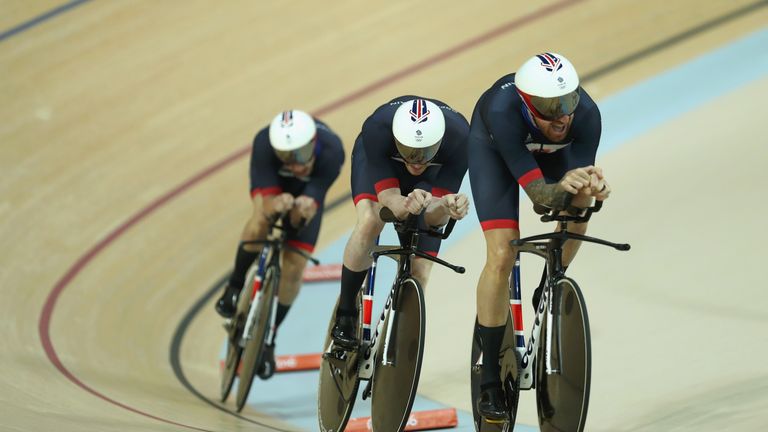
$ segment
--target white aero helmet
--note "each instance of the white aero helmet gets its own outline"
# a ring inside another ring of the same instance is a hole
[[[579,101],[579,79],[575,69],[568,59],[557,53],[541,53],[530,58],[519,68],[515,76],[515,85],[517,90],[527,107],[536,117],[546,120],[553,120],[574,113]]]
[[[298,110],[289,110],[281,113],[274,117],[269,128],[269,136],[270,142],[278,158],[285,163],[290,164],[304,164],[308,163],[313,159],[316,139],[316,127],[314,119],[308,113]]]
[[[433,102],[419,98],[403,102],[396,111],[393,118],[392,129],[398,151],[407,163],[418,164],[426,164],[435,157],[439,149],[445,130],[445,120],[441,109]]]

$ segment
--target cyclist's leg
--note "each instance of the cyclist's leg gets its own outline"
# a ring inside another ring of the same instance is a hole
[[[573,260],[582,242],[575,240],[568,240],[563,246],[563,265],[567,268]],[[569,223],[567,231],[573,233],[584,235],[587,231],[588,226],[588,222],[583,223]]]
[[[251,216],[244,226],[241,236],[241,242],[238,244],[233,271],[226,286],[216,304],[216,309],[219,314],[228,318],[234,314],[238,295],[244,284],[247,271],[258,256],[262,247],[261,245],[245,244],[241,243],[247,241],[260,240],[265,239],[269,227],[262,211],[263,196],[255,194],[252,199],[252,212]]]
[[[278,298],[275,314],[275,329],[271,340],[267,340],[264,353],[262,357],[262,364],[257,373],[263,380],[271,377],[275,370],[275,345],[278,331],[299,292],[302,283],[304,270],[308,260],[303,254],[285,247],[282,251]],[[286,239],[287,245],[304,251],[311,254],[314,250],[321,224],[323,207],[321,206],[312,220],[299,232],[290,231]]]
[[[370,252],[375,244],[376,238],[380,233],[384,225],[378,216],[379,204],[371,198],[361,198],[355,197],[356,204],[357,222],[345,247],[342,271],[339,305],[336,314],[336,324],[332,331],[332,335],[337,344],[348,349],[353,349],[357,345],[355,326],[357,311],[356,298],[372,262]]]
[[[336,312],[336,322],[332,330],[332,337],[337,345],[353,350],[357,343],[355,324],[357,316],[357,309],[356,298],[372,262],[370,254],[377,237],[382,231],[384,224],[378,215],[380,209],[375,188],[368,175],[367,168],[367,159],[362,145],[358,139],[354,147],[352,155],[351,186],[357,217],[356,223],[345,247],[343,262],[339,303]]]
[[[412,264],[412,274],[424,290],[426,289],[433,263],[427,259],[415,258]],[[425,235],[421,235],[418,240],[417,249],[430,255],[436,257],[440,249],[441,239]],[[433,188],[428,182],[422,181],[415,182],[414,179],[410,178],[402,181],[400,185],[401,192],[405,195],[416,189],[420,189],[429,191]],[[424,219],[423,212],[418,218],[418,227],[422,229],[430,229]],[[410,234],[397,233],[401,245],[405,245],[410,238]]]
[[[567,241],[563,247],[563,271],[567,270],[568,267],[574,258],[582,242],[574,240]],[[544,287],[546,283],[547,273],[547,269],[545,264],[542,273],[540,283],[534,291],[532,298],[532,304],[534,309],[537,307],[543,292]],[[568,232],[584,235],[587,231],[588,223],[568,223]],[[560,231],[559,224],[555,231]]]
[[[417,258],[413,260],[412,270],[412,274],[419,282],[423,290],[426,289],[433,264],[433,262],[422,258]],[[437,256],[441,245],[441,239],[429,236],[420,236],[418,245],[417,246],[418,250],[422,251],[432,256]],[[428,228],[422,214],[419,218],[419,227],[424,229]],[[401,243],[405,239],[401,236]]]
[[[302,281],[303,271],[307,263],[307,258],[296,252],[288,250],[284,250],[282,256],[281,276],[280,277],[278,299],[276,307],[275,327],[273,336],[271,341],[267,339],[262,358],[261,366],[258,368],[257,373],[262,379],[269,379],[274,373],[276,368],[275,353],[276,340],[278,331],[299,291],[300,286]]]
[[[300,254],[290,250],[283,250],[282,259],[282,268],[279,286],[280,286],[278,297],[278,307],[276,319],[276,327],[279,327],[288,311],[298,294],[301,286],[304,270],[307,264],[307,258]]]
[[[302,283],[304,270],[307,264],[307,259],[300,253],[284,247],[282,255],[282,267],[276,319],[276,327],[279,327],[293,302],[298,294]],[[309,254],[313,253],[319,235],[323,214],[323,206],[321,205],[314,216],[304,228],[297,232],[293,231],[289,232],[286,239],[287,245],[301,250]]]
[[[471,147],[468,158],[470,179],[475,208],[483,230],[486,243],[487,258],[479,279],[477,289],[477,300],[478,332],[480,336],[483,358],[480,385],[480,399],[477,406],[479,414],[488,419],[501,420],[506,418],[508,412],[501,387],[499,361],[499,355],[509,314],[508,278],[513,267],[516,252],[508,242],[519,237],[518,211],[519,185],[500,156],[491,146],[484,131],[475,127],[483,122],[473,123],[473,128],[470,133]]]
[[[508,279],[514,264],[516,251],[509,245],[510,241],[520,237],[519,231],[511,228],[488,229],[484,233],[486,244],[486,262],[481,273],[477,288],[477,304],[478,332],[482,341],[483,353],[483,364],[480,385],[481,391],[494,389],[501,386],[499,364],[499,355],[509,314],[509,294]],[[491,411],[498,411],[502,407],[497,406]],[[501,414],[493,417],[504,417]]]
[[[434,262],[421,258],[416,258],[413,262],[412,269],[412,273],[413,277],[417,280],[422,287],[422,289],[426,289],[426,286],[429,280],[430,273]],[[436,252],[434,256],[437,256]]]
[[[355,197],[355,204],[357,217],[357,221],[349,240],[345,247],[343,261],[344,265],[353,271],[366,271],[371,266],[372,260],[370,253],[375,244],[376,238],[382,231],[384,224],[379,217],[378,213],[381,207],[379,203],[373,198],[367,197],[363,198]]]

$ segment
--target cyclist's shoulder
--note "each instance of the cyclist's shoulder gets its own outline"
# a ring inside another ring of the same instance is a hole
[[[502,126],[523,128],[525,126],[522,111],[522,101],[516,89],[514,81],[515,74],[511,73],[503,76],[495,81],[481,96],[478,100],[476,108],[479,112],[483,121],[490,126],[498,127]]]
[[[270,145],[269,134],[269,127],[267,126],[258,130],[254,136],[253,141],[253,146],[260,145]]]
[[[489,87],[485,91],[480,97],[479,102],[483,105],[490,106],[510,104],[513,101],[519,101],[520,99],[515,86],[515,73],[510,73],[499,78]]]

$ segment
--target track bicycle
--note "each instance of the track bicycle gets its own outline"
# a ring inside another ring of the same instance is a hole
[[[587,414],[591,376],[591,345],[589,324],[585,300],[580,288],[572,278],[565,276],[562,261],[563,244],[570,239],[610,246],[620,251],[628,251],[631,245],[614,243],[596,238],[567,232],[567,223],[584,223],[603,206],[601,201],[596,201],[592,207],[578,211],[579,215],[561,214],[556,208],[541,216],[541,222],[558,221],[560,231],[510,241],[512,246],[519,249],[510,279],[510,312],[499,356],[502,386],[509,410],[508,420],[497,423],[490,423],[478,414],[476,405],[480,392],[480,369],[482,362],[482,342],[475,326],[471,358],[471,394],[476,431],[513,431],[519,398],[519,391],[535,389],[540,430],[545,431],[583,431]],[[520,285],[520,252],[531,253],[546,259],[547,278],[535,312],[535,317],[527,345],[524,337]]]
[[[221,379],[220,394],[222,402],[226,401],[237,375],[239,379],[236,396],[236,405],[238,413],[244,407],[255,375],[263,362],[263,356],[266,346],[272,344],[275,334],[275,322],[281,272],[280,257],[284,249],[293,251],[300,254],[316,265],[320,262],[311,256],[307,252],[286,243],[287,234],[293,230],[299,230],[305,225],[305,221],[301,221],[300,228],[291,228],[286,214],[280,214],[270,220],[269,233],[266,240],[243,241],[243,244],[259,244],[263,246],[259,256],[247,271],[245,282],[238,299],[235,315],[226,321],[224,325],[228,332],[226,357]]]
[[[329,333],[335,322],[335,309],[329,324],[320,371],[318,406],[318,419],[321,432],[336,432],[343,431],[351,414],[357,394],[360,381],[368,381],[362,395],[363,399],[371,398],[371,429],[378,432],[404,431],[415,398],[423,356],[425,336],[425,303],[423,290],[420,283],[412,275],[412,259],[418,256],[449,268],[458,273],[464,273],[465,269],[417,250],[418,239],[422,234],[447,239],[456,222],[452,218],[442,232],[431,229],[422,229],[417,226],[417,216],[411,216],[405,221],[398,221],[388,208],[381,208],[380,217],[384,222],[393,223],[396,231],[407,236],[403,246],[376,246],[371,254],[374,260],[363,285],[364,293],[358,296],[358,322],[357,338],[360,342],[358,350],[348,351],[335,346]],[[395,260],[398,266],[395,279],[372,336],[371,321],[377,259],[381,256],[387,256]]]

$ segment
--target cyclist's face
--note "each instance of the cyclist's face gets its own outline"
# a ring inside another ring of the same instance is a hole
[[[415,164],[407,163],[405,164],[407,169],[410,174],[416,176],[420,175],[427,169],[428,165],[426,164]]]
[[[552,120],[547,120],[536,117],[533,117],[537,125],[545,137],[555,142],[560,142],[565,139],[571,126],[574,114],[564,115],[559,118]]]
[[[284,167],[290,171],[294,176],[301,177],[307,177],[311,173],[315,158],[314,158],[305,164],[300,164],[296,163],[290,164],[284,164]]]

